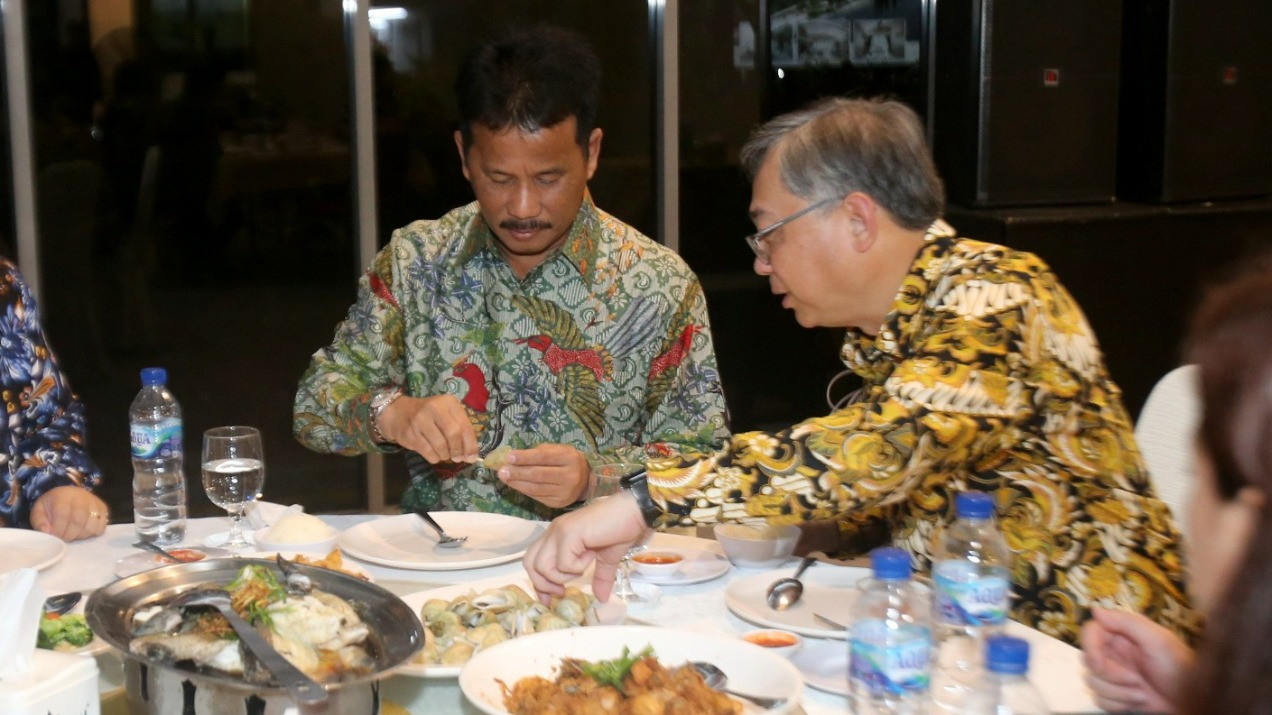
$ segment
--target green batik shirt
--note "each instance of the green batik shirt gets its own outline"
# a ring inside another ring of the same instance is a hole
[[[394,386],[417,398],[450,393],[463,403],[476,430],[482,455],[502,445],[517,449],[558,442],[578,448],[592,464],[642,460],[647,456],[718,447],[727,437],[725,408],[702,289],[696,277],[678,255],[596,208],[587,195],[563,245],[520,280],[505,261],[475,202],[434,221],[417,221],[397,231],[360,281],[357,301],[337,328],[333,344],[316,352],[299,385],[294,405],[294,434],[312,450],[347,455],[389,449],[372,441],[368,416],[370,397]],[[420,508],[501,512],[529,518],[552,518],[556,511],[503,485],[490,470],[465,464],[429,464],[415,452],[405,455],[412,479],[401,503],[404,511]]]
[[[939,223],[917,255],[877,335],[849,330],[842,352],[844,363],[864,379],[860,400],[777,433],[737,433],[726,449],[713,455],[673,455],[650,464],[650,494],[681,524],[729,520],[797,523],[807,519],[838,518],[845,556],[888,544],[908,549],[919,571],[928,573],[941,529],[952,520],[956,492],[981,490],[995,497],[998,524],[1013,554],[1011,617],[1074,645],[1092,604],[1135,610],[1190,639],[1197,623],[1185,589],[1180,539],[1166,505],[1154,495],[1119,390],[1109,376],[1094,335],[1077,304],[1046,265],[1031,253],[954,237]]]

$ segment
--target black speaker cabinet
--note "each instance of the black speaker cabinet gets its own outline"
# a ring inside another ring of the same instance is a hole
[[[1126,4],[1118,186],[1121,197],[1163,202],[1203,200],[1272,193],[1272,40],[1272,4],[1264,0],[1135,0]]]
[[[951,201],[968,206],[1033,205],[1110,202],[1115,195],[1118,94],[1122,11],[1120,0],[939,0],[936,15],[934,106],[931,118],[934,153]]]

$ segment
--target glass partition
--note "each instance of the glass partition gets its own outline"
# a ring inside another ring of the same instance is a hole
[[[297,381],[314,350],[330,341],[335,323],[352,301],[358,268],[353,222],[349,65],[342,1],[250,2],[243,0],[82,0],[26,3],[34,126],[38,248],[41,254],[43,303],[50,337],[88,411],[90,449],[105,472],[104,496],[120,519],[131,513],[127,408],[139,388],[138,369],[150,365],[165,366],[184,412],[186,457],[192,515],[218,515],[198,484],[201,434],[211,426],[243,424],[259,427],[264,435],[267,472],[263,498],[284,503],[300,502],[314,512],[363,506],[363,460],[314,454],[291,438],[291,405]]]

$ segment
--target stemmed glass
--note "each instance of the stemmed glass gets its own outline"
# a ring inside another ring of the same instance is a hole
[[[257,428],[246,426],[228,426],[209,429],[204,433],[202,457],[202,478],[205,491],[212,502],[227,511],[230,521],[230,530],[223,546],[229,549],[241,549],[252,545],[244,536],[241,521],[246,505],[258,498],[263,487],[265,473],[261,435]]]
[[[613,591],[613,595],[630,605],[652,603],[657,599],[645,596],[636,591],[630,579],[630,563],[633,556],[646,548],[645,543],[653,533],[647,529],[640,542],[627,550],[620,562]],[[592,482],[587,500],[588,504],[619,492],[621,478],[632,470],[633,465],[618,463],[596,465],[592,471]]]

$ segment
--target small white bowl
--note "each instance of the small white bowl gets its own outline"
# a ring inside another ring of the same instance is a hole
[[[251,533],[256,550],[264,551],[302,553],[314,556],[325,556],[334,548],[340,532],[334,528],[328,537],[316,541],[296,543],[292,542],[280,542],[272,541],[266,536],[269,526],[257,530]]]
[[[775,654],[789,658],[802,648],[804,641],[801,636],[793,632],[777,629],[760,629],[743,633],[741,638],[746,641],[758,645]]]
[[[731,523],[715,524],[714,534],[730,561],[738,567],[758,569],[776,568],[788,560],[793,552],[800,535],[800,529],[793,524],[777,525]]]
[[[653,550],[639,552],[632,557],[631,561],[635,571],[645,577],[654,580],[669,578],[678,571],[685,563],[685,555],[673,550]]]

